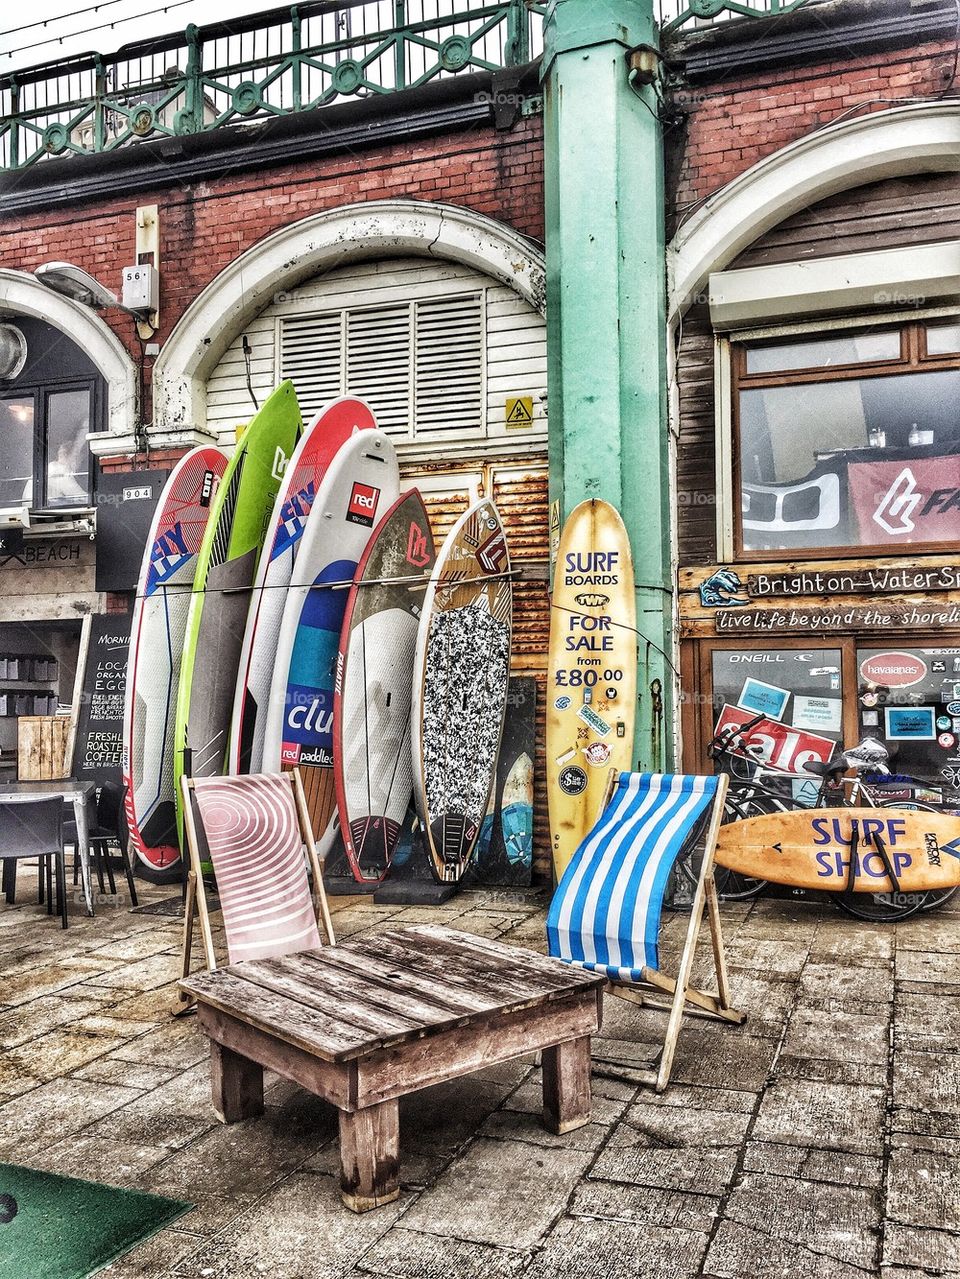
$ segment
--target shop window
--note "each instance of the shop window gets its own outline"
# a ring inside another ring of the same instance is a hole
[[[335,395],[359,394],[369,401],[381,427],[396,438],[410,440],[451,435],[485,435],[485,299],[481,291],[281,318],[280,325],[280,376],[293,380],[306,417]]]
[[[782,772],[802,773],[806,762],[830,759],[843,739],[842,651],[838,648],[784,647],[761,651],[716,649],[711,653],[713,709],[713,734],[747,726],[746,741],[755,753],[754,757]],[[802,804],[815,798],[819,783],[812,775],[809,783],[797,778],[790,782],[793,798]]]
[[[764,555],[801,549],[847,553],[900,546],[939,546],[960,542],[960,323],[931,322],[873,331],[772,342],[735,344],[735,461],[740,498],[736,515],[739,553]]]
[[[90,466],[87,436],[91,429],[93,389],[90,385],[57,389],[41,388],[0,399],[0,508],[31,506],[36,509],[87,506],[90,501]]]

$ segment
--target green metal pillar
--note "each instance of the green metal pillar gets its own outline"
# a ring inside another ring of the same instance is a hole
[[[662,136],[654,88],[629,85],[626,52],[639,44],[657,45],[652,0],[552,0],[547,16],[544,53],[548,359],[551,501],[559,500],[563,518],[582,500],[601,497],[620,510],[630,536],[636,571],[639,641],[639,698],[635,757],[643,768],[672,768],[672,698],[673,598],[671,563],[671,514],[665,354],[665,249]]]

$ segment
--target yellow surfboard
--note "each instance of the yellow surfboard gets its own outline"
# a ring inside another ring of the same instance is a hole
[[[546,717],[547,786],[554,870],[558,881],[581,841],[594,824],[604,798],[610,768],[630,771],[635,721],[637,669],[636,605],[632,557],[626,530],[617,511],[605,501],[591,500],[579,504],[567,519],[558,546],[552,598]]]
[[[960,884],[960,817],[911,810],[831,808],[771,814],[733,822],[721,827],[716,852],[717,863],[747,876],[801,888],[842,891],[847,887],[854,829],[857,835],[854,891],[876,893],[893,892],[876,837],[882,842],[902,892],[947,889]]]

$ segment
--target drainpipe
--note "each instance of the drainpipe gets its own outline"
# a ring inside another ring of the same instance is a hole
[[[671,560],[671,472],[667,416],[663,146],[655,87],[630,74],[628,52],[645,45],[655,68],[657,37],[651,0],[552,0],[546,20],[544,57],[548,363],[551,501],[559,501],[563,519],[583,499],[602,498],[620,510],[632,543],[637,585],[639,689],[635,758],[641,768],[674,768],[674,593]]]

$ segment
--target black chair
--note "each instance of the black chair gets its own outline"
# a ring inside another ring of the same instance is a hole
[[[125,810],[125,789],[113,782],[106,782],[100,788],[94,805],[88,805],[88,836],[92,865],[97,876],[100,893],[105,892],[104,874],[111,894],[116,895],[116,887],[109,848],[114,844],[119,851],[133,906],[138,905],[138,898],[128,850],[129,834]],[[77,848],[76,822],[71,818],[65,822],[65,840]],[[77,883],[79,868],[79,854],[74,855],[74,883]]]
[[[55,862],[56,870],[57,900],[63,929],[67,928],[67,889],[64,844],[63,800],[57,797],[13,802],[0,800],[0,859],[3,865],[2,886],[8,903],[14,903],[17,861],[36,857],[40,870],[41,902],[43,898],[44,867],[46,872],[48,914],[53,912],[53,902],[51,866]]]

